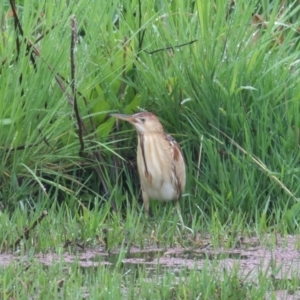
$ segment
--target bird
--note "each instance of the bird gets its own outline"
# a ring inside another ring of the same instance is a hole
[[[185,188],[186,182],[186,167],[183,154],[179,145],[171,135],[167,134],[157,116],[150,112],[142,111],[132,115],[120,114],[109,114],[116,119],[127,121],[135,127],[138,141],[137,146],[137,164],[143,200],[144,209],[149,215],[149,200],[171,201],[175,201],[178,215],[182,226],[184,227],[184,223],[181,214],[179,201]]]

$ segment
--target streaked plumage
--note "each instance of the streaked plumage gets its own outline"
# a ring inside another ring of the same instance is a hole
[[[138,135],[137,158],[137,163],[145,211],[149,212],[149,199],[165,201],[179,200],[185,187],[186,179],[185,165],[183,156],[179,146],[175,140],[169,135],[165,133],[162,125],[156,116],[149,112],[140,112],[133,115],[113,114],[110,116],[127,121],[135,127]],[[180,214],[182,224],[182,219]]]

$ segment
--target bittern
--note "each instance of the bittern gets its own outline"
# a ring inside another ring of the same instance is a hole
[[[149,200],[176,201],[176,206],[181,224],[184,226],[180,210],[179,200],[185,187],[186,177],[185,162],[180,148],[176,141],[170,135],[166,134],[162,125],[158,119],[153,113],[147,112],[140,112],[132,115],[116,114],[111,114],[112,117],[129,122],[135,127],[138,136],[137,157],[137,162],[143,201],[145,211],[149,214]]]

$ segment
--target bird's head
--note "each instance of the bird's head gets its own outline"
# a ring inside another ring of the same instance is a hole
[[[111,116],[121,120],[124,120],[132,124],[136,129],[139,134],[143,134],[157,132],[163,132],[163,126],[155,115],[149,112],[140,112],[132,115],[116,114],[111,114]]]

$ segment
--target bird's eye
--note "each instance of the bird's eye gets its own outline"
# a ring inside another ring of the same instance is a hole
[[[144,118],[140,118],[140,121],[143,123],[145,123],[146,119]]]

